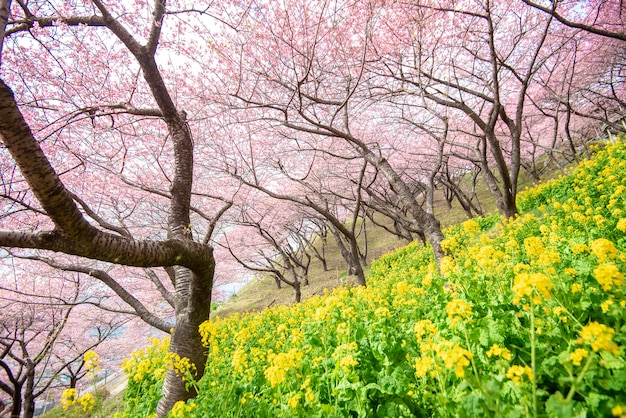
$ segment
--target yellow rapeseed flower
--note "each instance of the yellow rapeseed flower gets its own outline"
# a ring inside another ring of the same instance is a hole
[[[620,418],[626,418],[626,406],[622,405],[618,405],[614,407],[613,407],[611,411],[612,412],[612,416]]]
[[[300,399],[301,399],[302,395],[303,394],[297,393],[290,397],[287,403],[287,404],[289,407],[294,409],[298,407]]]
[[[446,368],[455,370],[455,376],[462,378],[465,376],[465,368],[470,365],[470,359],[473,358],[473,354],[456,343],[452,343],[451,341],[444,341],[443,343],[434,345],[434,347],[438,357],[443,361]]]
[[[86,393],[79,398],[77,399],[77,403],[79,403],[82,407],[83,412],[88,412],[92,410],[95,405],[96,399],[95,401],[95,396],[91,393]]]
[[[416,289],[415,285],[409,284],[405,281],[400,281],[394,285],[395,292],[397,293],[397,297],[401,298],[405,298],[405,297]]]
[[[458,322],[471,316],[472,312],[471,306],[465,301],[461,299],[454,299],[446,305],[446,311],[449,319],[451,323],[451,327],[455,327],[458,323]]]
[[[420,378],[425,376],[435,363],[435,359],[430,356],[422,356],[416,360],[414,364],[416,377]]]
[[[604,291],[610,291],[613,285],[617,286],[621,286],[624,280],[624,275],[620,272],[615,264],[609,262],[602,264],[595,269],[594,273],[596,280],[601,286]]]
[[[305,402],[307,403],[311,403],[315,401],[316,397],[315,393],[309,386],[307,389],[306,387],[305,398]]]
[[[550,299],[551,297],[550,291],[553,286],[549,277],[541,273],[521,273],[515,277],[512,289],[514,295],[512,304],[517,305],[523,297],[528,296],[528,297],[533,296],[534,289],[546,299]],[[541,302],[541,297],[537,296],[530,299],[536,304]]]
[[[595,239],[591,244],[591,250],[593,254],[597,257],[600,262],[604,262],[608,259],[614,259],[619,253],[613,243],[607,239],[603,238]]]
[[[454,259],[448,256],[445,256],[441,259],[440,264],[440,269],[441,273],[443,276],[447,276],[452,272],[453,272],[456,267],[456,265]]]
[[[358,365],[359,363],[353,356],[352,354],[347,354],[346,356],[342,357],[339,363],[340,367],[347,371],[353,367]]]
[[[450,237],[441,241],[440,245],[443,250],[446,254],[451,254],[455,248],[456,248],[460,245],[459,244],[455,237]]]
[[[422,286],[427,287],[429,287],[432,283],[432,273],[430,272],[428,272],[422,280]]]
[[[89,350],[84,354],[83,358],[86,370],[88,371],[88,375],[93,376],[95,371],[100,370],[100,360],[99,356],[94,350]]]
[[[61,400],[61,404],[62,408],[64,411],[66,410],[76,402],[77,398],[77,393],[76,389],[72,388],[71,388],[64,390],[62,393]]]
[[[582,284],[577,283],[573,283],[575,284],[572,284],[571,291],[573,293],[577,293],[582,292],[583,288]]]
[[[241,347],[237,347],[232,356],[232,361],[231,363],[235,372],[237,373],[241,373],[248,368],[248,364],[247,360],[248,358],[246,350]]]
[[[541,238],[537,237],[529,237],[524,240],[524,246],[527,256],[531,259],[537,259],[545,250],[544,246],[541,240]]]
[[[303,353],[294,348],[289,351],[290,352],[275,354],[268,354],[268,359],[271,365],[265,369],[264,374],[272,388],[286,380],[287,372],[292,369],[298,367],[303,356]]]
[[[474,219],[470,219],[470,220],[463,222],[462,225],[465,232],[470,233],[475,233],[480,232],[480,225]]]
[[[579,348],[570,354],[570,358],[573,364],[573,365],[580,366],[583,359],[588,356],[589,352],[585,349]]]
[[[616,354],[619,354],[619,348],[616,344],[612,342],[612,339],[615,334],[615,330],[612,328],[594,321],[592,321],[581,329],[579,343],[589,343],[593,351],[596,352],[603,350]]]
[[[608,299],[602,303],[601,306],[602,312],[605,313],[609,311],[610,307],[611,306],[615,303],[614,302],[612,299]]]
[[[190,359],[186,357],[182,357],[175,353],[168,352],[165,357],[165,361],[166,367],[170,370],[174,370],[177,376],[182,377],[182,380],[185,381],[189,380],[196,375],[197,369],[195,365],[191,363]]]
[[[430,340],[438,331],[435,325],[430,320],[426,319],[425,320],[421,320],[416,323],[414,327],[414,331],[416,335],[418,341],[421,342],[424,336],[426,336],[427,340]]]
[[[532,382],[533,377],[532,374],[532,370],[530,367],[526,366],[513,365],[507,370],[506,377],[511,380],[516,384],[518,384],[523,376],[527,375]]]
[[[573,244],[571,248],[573,254],[576,254],[587,253],[591,251],[589,247],[585,244]]]
[[[626,218],[621,218],[617,223],[616,228],[621,231],[624,232],[626,232]]]
[[[505,254],[491,245],[484,244],[480,248],[477,253],[473,256],[478,266],[485,270],[485,271],[489,273],[493,272],[495,268],[504,264],[502,260],[505,256]]]
[[[509,361],[513,358],[512,357],[511,351],[506,348],[501,348],[498,344],[494,344],[486,353],[488,357],[500,357],[505,360]]]
[[[215,337],[217,333],[218,328],[216,324],[213,320],[207,320],[200,325],[199,330],[202,338],[202,342],[205,347],[209,347],[211,339]]]
[[[174,404],[170,413],[173,418],[181,418],[185,416],[188,416],[187,413],[192,412],[197,406],[195,402],[191,402],[189,405],[182,401],[179,401]],[[242,404],[245,403],[244,398],[242,398],[241,401]]]

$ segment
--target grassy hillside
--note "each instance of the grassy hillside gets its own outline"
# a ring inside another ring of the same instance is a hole
[[[436,270],[429,251],[412,244],[382,257],[371,266],[367,287],[341,287],[292,307],[276,306],[257,314],[238,315],[206,322],[201,329],[210,354],[205,377],[196,382],[184,364],[168,364],[165,355],[167,343],[156,341],[150,348],[134,354],[125,366],[130,376],[124,417],[148,416],[154,411],[165,367],[177,367],[200,392],[198,398],[186,404],[178,403],[170,415],[177,417],[215,416],[282,417],[521,416],[623,416],[626,412],[626,361],[623,348],[626,343],[624,280],[626,269],[626,145],[619,143],[597,153],[593,160],[584,162],[569,175],[543,184],[519,196],[521,216],[502,222],[497,215],[465,222],[447,229],[444,246],[448,255],[441,264],[441,276]]]
[[[261,275],[255,278],[240,290],[224,304],[220,305],[213,315],[225,318],[238,313],[260,311],[270,306],[292,304],[294,300],[293,289],[285,284],[278,290],[273,278]],[[302,299],[306,299],[312,296],[323,294],[325,289],[331,289],[351,283],[351,278],[346,278],[346,262],[342,257],[333,239],[329,235],[326,252],[329,270],[324,272],[321,261],[313,258],[309,272],[310,286],[302,286]],[[383,228],[373,224],[368,219],[367,234],[368,261],[374,260],[394,249],[407,245],[407,241],[388,232]],[[444,227],[459,223],[468,218],[456,200],[448,207],[441,190],[436,190],[434,203],[436,215]],[[478,195],[485,212],[495,210],[495,204],[487,186],[479,182]],[[391,227],[391,220],[382,218],[376,221]],[[522,177],[521,185],[528,184],[530,180]],[[363,266],[367,274],[369,265]]]
[[[292,288],[286,285],[278,290],[273,278],[261,275],[256,277],[234,295],[225,303],[221,304],[212,315],[224,318],[240,313],[261,311],[268,307],[278,305],[289,305],[293,303],[294,297]],[[309,272],[310,286],[302,286],[302,299],[306,299],[312,296],[323,294],[325,289],[332,289],[350,283],[350,279],[346,277],[346,263],[343,259],[333,239],[329,237],[326,250],[329,271],[324,271],[321,262],[313,257]],[[374,260],[395,249],[407,245],[407,242],[368,221],[367,234],[368,261]],[[441,223],[442,227],[448,227],[467,220],[467,216],[456,199],[450,205],[446,202],[442,189],[436,189],[434,196],[434,208],[436,217]],[[497,210],[494,199],[485,182],[479,179],[476,186],[476,196],[483,211],[489,213]],[[547,179],[557,176],[561,171],[544,156],[536,164],[542,168],[541,173]],[[519,189],[533,186],[532,177],[526,172],[521,172],[519,182]],[[467,175],[459,181],[461,188],[465,190],[471,190],[472,180],[471,175]],[[376,221],[391,226],[392,222],[388,219],[381,218]],[[365,265],[364,270],[369,272],[369,265]]]

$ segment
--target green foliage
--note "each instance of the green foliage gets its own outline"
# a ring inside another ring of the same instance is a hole
[[[162,340],[154,339],[149,340],[151,345],[144,349],[133,352],[130,358],[126,359],[122,364],[122,370],[128,375],[128,381],[127,386],[124,392],[124,416],[133,417],[142,417],[151,415],[156,409],[161,392],[164,377],[166,373],[168,356],[167,353],[169,346],[169,337]]]
[[[620,142],[597,152],[593,159],[582,163],[569,175],[541,185],[519,196],[520,216],[502,221],[496,215],[468,221],[448,229],[442,246],[448,255],[441,261],[441,275],[434,266],[431,251],[414,243],[382,257],[372,265],[367,287],[340,288],[291,307],[278,306],[258,313],[208,321],[200,327],[209,355],[205,377],[196,383],[200,396],[186,404],[177,404],[170,414],[174,417],[218,416],[223,417],[431,417],[620,416],[626,409],[626,356],[626,308],[624,273],[626,269],[626,186],[626,145]],[[158,398],[159,378],[166,363],[166,345],[153,344],[153,349],[133,355],[134,367],[127,367],[130,379],[124,416],[137,417],[151,415]]]

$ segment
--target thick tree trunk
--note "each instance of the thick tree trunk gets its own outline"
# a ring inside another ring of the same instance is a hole
[[[207,359],[207,352],[202,343],[199,326],[209,318],[211,301],[211,296],[214,268],[214,264],[210,264],[203,272],[196,274],[184,267],[176,266],[176,295],[177,299],[176,314],[176,326],[172,334],[169,351],[176,354],[182,358],[188,358],[196,368],[195,379],[199,379],[203,376]],[[185,401],[198,395],[192,385],[187,389],[187,385],[182,376],[177,376],[176,371],[168,368],[162,390],[162,397],[157,406],[157,417],[165,417],[177,401]]]
[[[296,303],[300,303],[302,295],[301,292],[301,283],[299,279],[298,273],[296,272],[296,268],[289,259],[286,254],[283,253],[283,257],[285,257],[285,267],[290,273],[292,280],[292,286],[294,290],[294,299]]]
[[[517,207],[515,202],[515,198],[512,194],[511,190],[505,189],[506,190],[501,190],[494,175],[490,170],[488,166],[484,163],[481,171],[493,197],[494,197],[497,209],[502,216],[509,218],[517,214]]]
[[[195,379],[199,379],[203,375],[207,359],[206,349],[202,345],[201,337],[198,331],[200,324],[208,319],[209,315],[210,299],[207,304],[207,308],[206,313],[200,312],[193,312],[185,310],[176,314],[176,325],[174,331],[171,336],[171,341],[169,351],[176,354],[182,358],[188,358],[192,364],[196,367]],[[163,383],[162,396],[157,407],[157,417],[165,417],[177,401],[185,401],[198,395],[192,385],[187,391],[186,383],[181,376],[177,375],[175,370],[168,369]]]
[[[352,237],[347,238],[350,242],[349,249],[345,244],[341,238],[339,230],[333,226],[330,227],[341,254],[348,266],[347,273],[356,277],[357,284],[365,286],[366,284],[363,269],[360,262],[358,247],[358,243],[356,242],[356,238]]]
[[[358,285],[362,286],[366,286],[366,282],[362,265],[361,254],[360,256],[358,243],[355,237],[351,237],[350,244],[351,248],[350,252],[353,259],[353,274],[355,277]]]

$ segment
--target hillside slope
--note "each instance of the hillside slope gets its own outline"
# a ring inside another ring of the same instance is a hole
[[[154,411],[165,367],[176,367],[201,392],[196,400],[177,404],[171,413],[173,417],[228,416],[255,417],[288,417],[531,416],[569,417],[576,416],[621,416],[626,414],[626,340],[624,282],[626,267],[626,145],[619,143],[607,147],[565,176],[533,188],[519,197],[520,216],[503,222],[495,215],[465,222],[447,230],[444,246],[448,255],[441,264],[442,275],[437,274],[429,251],[412,244],[385,256],[372,265],[367,287],[343,287],[291,307],[277,306],[258,313],[208,321],[201,328],[209,353],[206,375],[198,382],[192,381],[193,370],[183,361],[165,357],[165,344],[155,341],[152,347],[135,354],[124,364],[130,378],[125,397],[125,417],[149,416]]]

